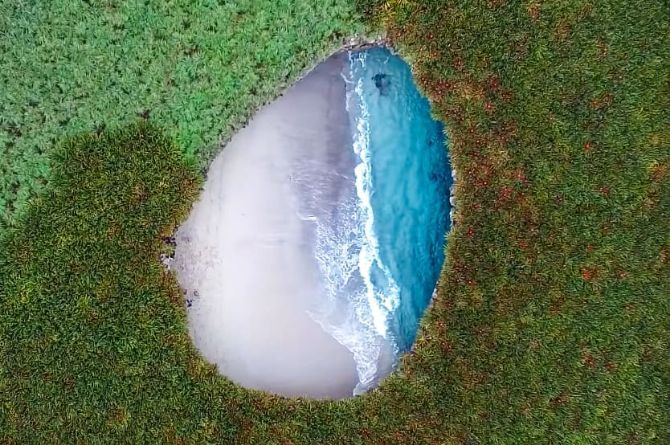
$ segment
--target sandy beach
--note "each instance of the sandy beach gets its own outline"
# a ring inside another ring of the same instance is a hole
[[[202,195],[176,236],[177,246],[173,267],[190,303],[189,326],[195,344],[207,360],[216,364],[222,373],[241,385],[289,396],[306,396],[316,398],[339,398],[351,396],[358,379],[352,354],[319,326],[308,314],[320,292],[319,271],[311,255],[311,234],[298,190],[302,185],[295,182],[294,172],[297,161],[329,162],[336,166],[351,162],[348,147],[349,124],[345,106],[345,86],[340,74],[346,55],[333,57],[306,76],[276,101],[260,110],[249,124],[233,138],[211,165]],[[338,183],[332,183],[329,190],[338,194]]]

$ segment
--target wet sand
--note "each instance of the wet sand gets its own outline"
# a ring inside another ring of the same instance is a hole
[[[352,354],[319,326],[307,313],[322,292],[318,268],[311,251],[313,234],[309,228],[309,215],[301,214],[304,199],[318,199],[310,194],[309,184],[296,183],[295,167],[310,162],[329,162],[335,170],[351,170],[349,124],[345,106],[345,85],[340,75],[346,55],[331,57],[301,80],[276,101],[260,110],[249,124],[233,138],[211,165],[203,191],[189,218],[179,229],[176,238],[177,246],[173,266],[191,304],[189,311],[190,331],[196,345],[207,360],[216,364],[222,373],[241,385],[289,396],[305,396],[315,398],[339,398],[351,396],[358,379]],[[340,186],[336,178],[321,188],[336,196],[323,201],[336,204]],[[350,178],[343,177],[338,180],[350,182]]]

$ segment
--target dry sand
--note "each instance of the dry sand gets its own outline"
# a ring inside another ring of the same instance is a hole
[[[176,255],[173,264],[180,282],[192,304],[189,314],[190,331],[195,343],[206,359],[218,365],[219,371],[241,385],[289,396],[306,396],[316,398],[339,398],[351,396],[358,379],[352,354],[322,329],[307,313],[320,293],[319,269],[311,255],[309,234],[305,229],[305,222],[298,217],[298,205],[291,171],[295,158],[303,156],[324,160],[341,159],[340,153],[347,149],[348,119],[345,108],[345,86],[340,74],[346,56],[340,55],[331,58],[287,91],[285,95],[258,112],[249,125],[235,136],[211,165],[203,192],[189,218],[178,231]]]

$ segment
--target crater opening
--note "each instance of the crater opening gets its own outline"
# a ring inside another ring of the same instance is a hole
[[[429,303],[444,260],[445,235],[450,227],[450,191],[452,176],[442,125],[431,118],[430,105],[416,88],[408,64],[384,47],[342,51],[324,61],[275,101],[261,109],[244,129],[237,133],[211,165],[203,191],[186,222],[178,229],[173,267],[186,295],[190,335],[205,358],[218,366],[220,372],[241,385],[285,395],[318,398],[343,398],[366,392],[392,371],[400,355],[412,347],[421,316]]]

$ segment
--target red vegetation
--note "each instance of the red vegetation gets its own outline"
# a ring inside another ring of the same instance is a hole
[[[586,281],[591,281],[596,278],[597,273],[596,269],[585,267],[581,269],[581,277]]]

